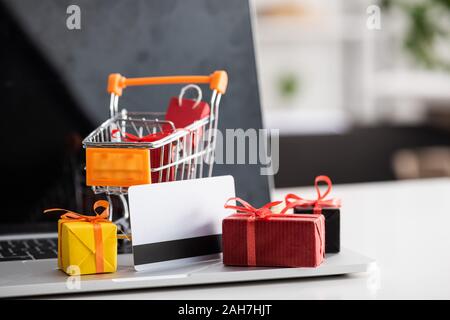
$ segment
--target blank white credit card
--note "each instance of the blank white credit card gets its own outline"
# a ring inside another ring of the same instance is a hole
[[[195,261],[209,259],[219,255],[221,251],[221,230],[222,220],[231,213],[229,209],[225,209],[224,205],[227,199],[235,196],[235,188],[233,176],[221,176],[215,177],[135,186],[129,187],[129,200],[135,270],[147,270],[190,261]]]

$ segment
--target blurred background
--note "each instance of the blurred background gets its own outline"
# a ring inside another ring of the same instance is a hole
[[[108,116],[109,97],[105,92],[105,80],[111,71],[137,76],[155,74],[202,73],[206,70],[227,69],[231,78],[227,96],[222,102],[220,128],[261,128],[252,39],[256,48],[263,120],[267,128],[280,129],[280,169],[274,178],[275,187],[311,186],[316,175],[327,174],[336,184],[450,176],[450,0],[254,0],[254,34],[250,31],[249,8],[242,0],[227,0],[227,8],[221,0],[159,1],[142,0],[131,6],[127,0],[40,0],[0,0],[0,70],[0,103],[3,107],[2,128],[14,134],[2,137],[2,144],[9,154],[3,160],[8,171],[3,180],[8,192],[3,196],[8,200],[0,219],[0,233],[11,228],[4,223],[48,221],[55,219],[42,214],[43,208],[63,207],[87,213],[95,196],[85,184],[83,138]],[[269,195],[267,178],[259,174],[259,166],[234,165],[229,168],[217,165],[214,174],[232,173],[236,178],[240,196],[257,205],[265,204]],[[148,110],[159,104],[164,105],[168,96],[177,95],[179,88],[155,91],[136,88],[122,100],[125,107],[139,111]],[[75,2],[83,8],[83,28],[80,32],[66,29],[66,8]],[[29,225],[36,232],[36,225]]]
[[[280,170],[274,179],[277,188],[311,184],[315,175],[323,173],[330,175],[336,183],[342,183],[450,176],[450,0],[409,1],[403,0],[368,1],[363,0],[255,0],[257,16],[255,27],[264,121],[268,128],[280,129]]]

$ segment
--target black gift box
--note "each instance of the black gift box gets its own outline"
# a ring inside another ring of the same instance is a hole
[[[325,253],[338,253],[340,250],[340,208],[322,208],[321,212],[325,218]],[[313,207],[306,208],[302,207],[294,207],[294,213],[303,214],[313,214]]]

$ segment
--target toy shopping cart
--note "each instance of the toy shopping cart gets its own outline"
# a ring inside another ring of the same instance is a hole
[[[220,100],[226,89],[228,81],[227,73],[223,71],[215,71],[209,76],[166,76],[160,77],[126,78],[118,74],[110,74],[108,81],[108,91],[111,95],[110,102],[110,118],[101,125],[83,140],[83,145],[86,150],[86,182],[96,194],[105,193],[112,207],[111,195],[118,195],[123,204],[124,215],[117,223],[128,229],[128,206],[126,198],[128,187],[134,185],[200,178],[211,176],[213,168]],[[167,85],[170,84],[189,84],[182,89],[179,97],[180,105],[184,94],[186,90],[193,88],[198,90],[198,97],[193,109],[202,100],[201,89],[195,84],[209,84],[211,92],[209,115],[193,122],[182,128],[177,128],[173,122],[166,119],[164,113],[140,112],[129,112],[124,109],[119,111],[118,102],[125,88],[132,86],[155,85]]]

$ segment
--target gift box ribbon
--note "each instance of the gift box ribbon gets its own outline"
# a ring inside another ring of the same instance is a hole
[[[118,133],[121,135],[123,135],[126,141],[135,142],[154,142],[166,137],[171,134],[177,132],[181,131],[185,131],[189,133],[193,131],[185,128],[176,128],[178,129],[164,130],[156,133],[152,133],[145,136],[140,137],[127,132],[123,133],[118,129],[115,129],[111,131],[112,138],[116,138]]]
[[[307,208],[312,207],[314,214],[322,214],[322,208],[331,208],[329,207],[338,208],[341,206],[341,199],[335,198],[325,200],[325,199],[332,189],[332,183],[329,177],[324,175],[320,175],[315,178],[315,187],[317,194],[317,199],[311,200],[302,198],[294,194],[287,194],[285,197],[286,206],[281,213],[284,213],[290,209],[296,207],[300,207]],[[327,189],[323,194],[321,193],[319,183],[324,181],[327,185]]]
[[[150,134],[142,137],[137,136],[130,133],[121,133],[119,129],[115,129],[113,130],[112,130],[111,134],[113,138],[116,138],[116,134],[119,133],[120,135],[124,135],[126,141],[137,142],[153,142],[163,138],[167,136],[173,132],[167,131],[163,131],[155,133]]]
[[[58,208],[54,208],[45,210],[44,213],[59,211],[66,212],[59,217],[64,221],[61,223],[73,222],[77,221],[82,222],[88,222],[93,224],[95,247],[96,271],[98,273],[104,273],[104,255],[102,235],[102,230],[100,222],[113,223],[108,219],[109,215],[109,205],[108,201],[102,200],[98,200],[93,204],[93,209],[96,214],[95,216],[89,216],[80,214],[69,210]],[[61,236],[59,236],[59,247],[62,251]],[[97,208],[104,208],[98,214],[97,212]],[[58,255],[58,259],[61,259],[62,254]]]
[[[260,208],[256,208],[240,198],[234,197],[227,200],[224,207],[228,209],[233,209],[240,213],[235,216],[246,217],[247,219],[247,229],[246,233],[247,243],[247,262],[248,266],[256,266],[256,244],[255,221],[258,219],[283,218],[294,218],[298,219],[300,217],[298,215],[288,214],[284,214],[285,212],[283,209],[282,213],[272,213],[271,208],[280,204],[284,201],[277,201],[271,202],[267,204]],[[239,202],[242,206],[228,204],[231,201]],[[320,229],[319,232],[320,235]]]

